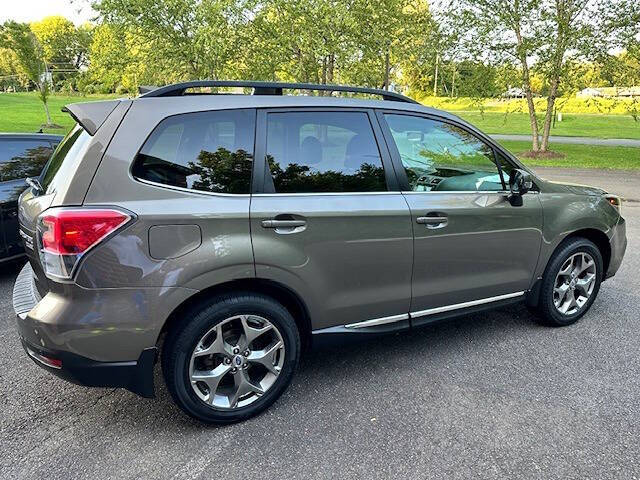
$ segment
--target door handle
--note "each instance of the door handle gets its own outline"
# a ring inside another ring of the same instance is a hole
[[[436,229],[445,227],[448,223],[448,218],[446,215],[438,214],[427,214],[427,216],[417,217],[416,220],[417,223],[426,225],[430,229]]]
[[[291,228],[302,227],[306,225],[306,221],[302,220],[275,220],[271,219],[269,220],[262,220],[261,224],[263,228],[271,228],[275,229],[282,228]]]

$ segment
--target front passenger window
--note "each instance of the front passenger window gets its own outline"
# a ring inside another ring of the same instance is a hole
[[[385,117],[400,155],[402,163],[413,191],[500,191],[505,189],[501,174],[494,160],[493,149],[470,133],[452,124],[440,121],[408,115],[386,114]]]

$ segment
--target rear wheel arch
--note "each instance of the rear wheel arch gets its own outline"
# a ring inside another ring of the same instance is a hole
[[[231,281],[209,287],[196,293],[177,306],[166,319],[155,344],[158,344],[163,336],[174,328],[179,328],[181,323],[187,321],[184,317],[207,300],[223,294],[231,294],[235,292],[260,294],[268,296],[285,307],[294,319],[299,332],[304,352],[310,345],[311,339],[311,320],[307,306],[299,295],[289,288],[277,282],[271,280],[256,278],[251,278]]]

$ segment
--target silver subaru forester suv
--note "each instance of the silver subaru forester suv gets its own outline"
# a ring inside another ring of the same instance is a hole
[[[591,306],[603,281],[617,272],[626,248],[625,220],[620,216],[620,199],[596,188],[547,182],[537,177],[501,146],[457,116],[422,106],[408,98],[388,91],[328,85],[203,81],[164,86],[132,99],[72,104],[65,109],[78,123],[56,150],[41,176],[33,179],[19,202],[19,226],[29,260],[16,281],[13,298],[19,332],[26,353],[40,366],[71,381],[89,386],[123,387],[145,397],[154,396],[153,365],[160,359],[164,379],[176,403],[188,414],[204,422],[226,423],[245,419],[269,407],[289,385],[302,352],[317,340],[407,330],[445,318],[521,300],[547,325],[562,326],[576,322]],[[225,87],[242,87],[254,94],[220,94]],[[320,91],[323,95],[283,95],[283,93]]]

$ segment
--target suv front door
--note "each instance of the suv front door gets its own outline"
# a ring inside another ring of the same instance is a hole
[[[413,324],[428,323],[434,314],[522,296],[530,287],[542,240],[542,211],[537,192],[531,192],[523,196],[521,204],[509,201],[507,189],[508,176],[514,167],[502,154],[460,125],[442,119],[380,111],[379,117],[398,172],[400,185],[411,210],[414,232],[414,257],[411,314]]]
[[[399,190],[387,150],[377,144],[383,140],[373,112],[365,110],[297,109],[259,111],[258,118],[254,188],[251,203],[251,227],[257,277],[276,281],[294,290],[306,302],[316,329],[346,325],[350,328],[386,329],[408,327],[408,311],[411,297],[412,229],[409,208]]]

